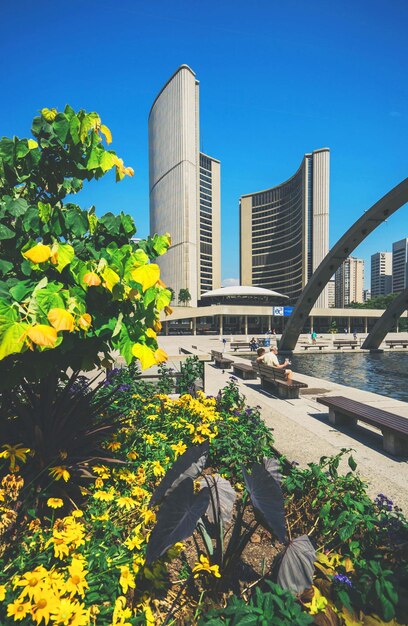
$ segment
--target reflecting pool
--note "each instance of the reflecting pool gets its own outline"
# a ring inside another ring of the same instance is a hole
[[[351,353],[325,354],[296,354],[291,357],[293,371],[365,390],[403,401],[408,402],[408,352],[364,353]]]

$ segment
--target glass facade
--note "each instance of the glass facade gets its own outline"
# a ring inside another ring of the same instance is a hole
[[[200,229],[200,276],[199,295],[205,292],[213,289],[213,204],[212,193],[213,189],[212,184],[212,162],[210,158],[200,153]]]

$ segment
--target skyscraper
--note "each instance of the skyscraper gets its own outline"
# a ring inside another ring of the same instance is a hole
[[[353,257],[348,257],[337,270],[335,274],[335,300],[337,308],[343,308],[353,302],[364,302],[364,296],[363,292],[364,288],[364,260]]]
[[[389,294],[392,290],[392,252],[379,252],[371,255],[371,298]]]
[[[181,289],[188,289],[191,296],[190,304],[195,307],[202,291],[220,287],[220,161],[199,153],[199,84],[193,71],[183,64],[166,83],[154,101],[149,116],[150,229],[152,234],[169,232],[172,238],[172,244],[166,255],[158,259],[163,281],[178,294]]]
[[[315,270],[329,251],[329,187],[330,153],[328,147],[306,154],[297,172],[287,181],[275,187],[242,196],[240,200],[240,242],[241,246],[240,265],[241,284],[265,287],[287,295],[293,304]],[[328,291],[327,286],[315,304],[319,307],[328,307]]]
[[[393,243],[392,251],[392,291],[395,293],[402,291],[408,287],[408,238],[406,238]]]

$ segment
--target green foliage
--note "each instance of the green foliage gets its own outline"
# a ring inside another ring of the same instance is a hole
[[[204,362],[200,361],[196,355],[191,357],[187,357],[180,367],[180,377],[178,378],[177,389],[178,393],[195,393],[197,381],[202,381],[202,385],[204,388]]]
[[[398,292],[382,296],[378,296],[370,299],[363,303],[359,302],[352,302],[344,308],[374,309],[384,309],[388,308],[389,304],[400,294]]]
[[[48,497],[62,497],[66,504],[66,510],[79,505],[83,499],[81,488],[87,486],[94,478],[90,472],[90,467],[97,462],[109,463],[116,462],[107,451],[101,448],[101,443],[115,433],[124,420],[119,415],[114,418],[106,413],[113,400],[116,389],[112,387],[109,394],[99,395],[99,386],[93,387],[90,380],[73,373],[67,381],[59,382],[57,374],[35,384],[22,383],[11,392],[4,392],[0,412],[0,442],[21,442],[28,451],[26,462],[21,464],[20,473],[25,482],[24,499],[22,503],[24,512],[30,509],[38,515],[42,514]],[[9,460],[2,460],[0,470],[0,477],[9,472]]]
[[[168,306],[171,294],[159,279],[159,268],[153,261],[169,247],[169,236],[155,236],[136,245],[129,240],[136,230],[132,219],[129,215],[108,213],[98,219],[94,207],[86,211],[66,199],[81,190],[84,180],[98,179],[111,169],[115,168],[117,181],[133,173],[114,152],[103,147],[102,136],[110,143],[111,135],[96,113],[75,112],[68,105],[63,112],[45,109],[33,121],[32,131],[35,139],[3,138],[0,142],[0,342],[1,380],[4,389],[25,377],[35,379],[47,376],[52,371],[90,369],[101,364],[103,357],[108,358],[112,350],[119,350],[129,364],[135,357],[140,360],[143,368],[164,360],[165,355],[157,350],[156,333],[160,328],[159,313]]]
[[[230,377],[229,381],[219,393],[217,399],[217,406],[223,417],[222,421],[218,425],[219,436],[211,441],[211,454],[214,462],[224,476],[229,478],[233,477],[238,480],[240,475],[239,469],[242,465],[247,468],[254,460],[261,461],[263,457],[270,456],[274,441],[271,429],[266,426],[258,407],[252,407],[246,406],[245,397],[241,394],[235,377]]]
[[[212,609],[198,621],[199,626],[305,626],[313,622],[313,617],[302,611],[301,607],[292,594],[279,586],[269,581],[265,581],[268,591],[263,591],[257,586],[253,598],[247,603],[233,595],[229,600],[225,608]]]
[[[182,304],[186,305],[190,302],[191,298],[191,294],[187,288],[185,288],[179,290],[178,298],[178,302]]]

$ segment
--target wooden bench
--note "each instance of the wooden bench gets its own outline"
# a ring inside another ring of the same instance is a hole
[[[232,366],[234,374],[244,379],[257,379],[257,373],[254,369],[251,364],[239,363],[235,362]]]
[[[395,346],[401,345],[403,348],[407,348],[408,346],[408,339],[403,339],[399,340],[386,340],[385,343],[391,349]]]
[[[360,402],[352,400],[342,396],[330,396],[328,397],[318,397],[317,401],[329,408],[329,421],[335,425],[346,425],[355,426],[359,420],[371,425],[381,430],[383,435],[383,449],[393,455],[403,455],[408,454],[408,418],[406,418]]]
[[[308,344],[301,344],[299,345],[305,349],[305,350],[310,349],[317,348],[320,350],[322,350],[324,348],[329,347],[329,344],[315,343],[316,344],[310,343],[306,343]]]
[[[231,342],[229,347],[235,351],[236,351],[241,348],[250,348],[250,343],[248,342]]]
[[[211,355],[214,361],[215,366],[224,369],[229,369],[233,363],[233,361],[225,356],[222,352],[212,350]]]
[[[266,390],[272,390],[279,398],[286,399],[299,399],[299,390],[302,388],[308,388],[307,384],[293,379],[287,380],[285,376],[285,370],[282,368],[275,368],[262,363],[255,363],[254,368],[259,374],[261,381],[261,387]]]
[[[356,340],[347,340],[342,339],[338,340],[334,340],[333,342],[333,346],[336,346],[338,350],[342,347],[351,347],[349,348],[354,349],[359,346],[358,345],[358,341]]]

